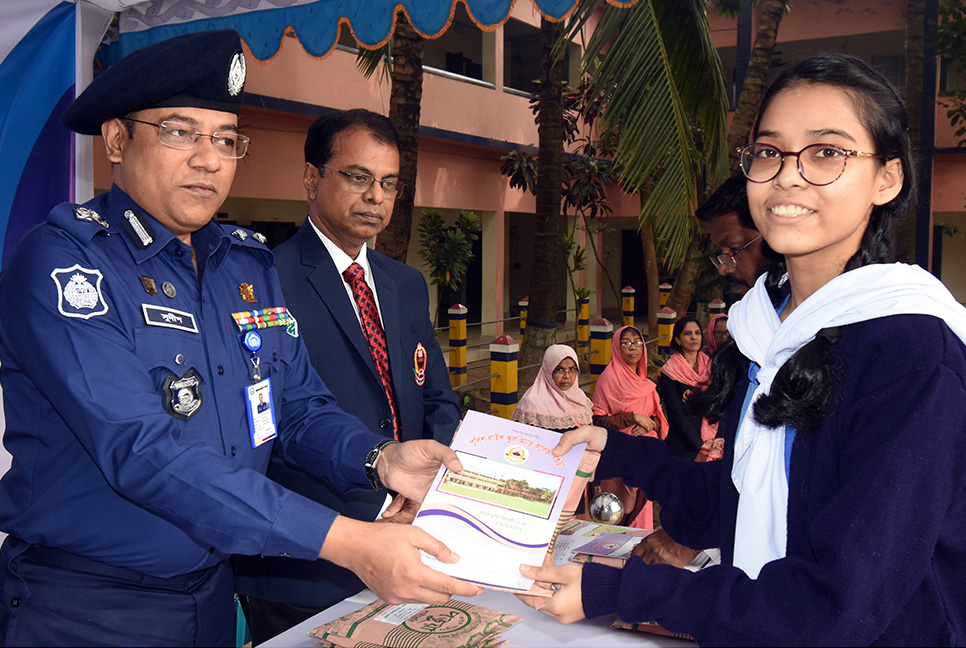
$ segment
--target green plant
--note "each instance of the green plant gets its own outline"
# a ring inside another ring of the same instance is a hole
[[[418,229],[420,238],[420,255],[430,268],[431,282],[436,285],[454,291],[458,289],[462,282],[468,265],[473,258],[472,245],[479,237],[481,226],[479,216],[471,211],[461,211],[454,226],[448,226],[440,211],[430,208],[424,208],[419,219]],[[444,293],[440,289],[437,301],[437,318],[439,311],[439,303]]]

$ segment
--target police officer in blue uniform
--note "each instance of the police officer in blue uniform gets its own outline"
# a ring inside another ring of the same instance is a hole
[[[413,526],[368,523],[346,518],[267,479],[264,474],[273,445],[286,459],[345,489],[387,488],[420,500],[441,462],[458,469],[454,453],[432,440],[396,444],[367,431],[358,419],[341,411],[309,362],[294,319],[286,309],[269,253],[259,236],[243,228],[225,228],[214,221],[249,142],[237,126],[246,66],[236,32],[220,31],[178,37],[134,52],[101,74],[64,114],[64,124],[79,134],[102,134],[113,177],[113,188],[84,205],[62,204],[24,237],[0,278],[0,370],[6,415],[5,441],[13,466],[0,482],[0,529],[9,534],[0,551],[0,643],[10,645],[231,645],[234,601],[227,557],[233,553],[329,560],[351,570],[384,599],[442,602],[452,594],[472,595],[480,590],[421,565],[419,548],[450,562],[456,559],[443,545]]]

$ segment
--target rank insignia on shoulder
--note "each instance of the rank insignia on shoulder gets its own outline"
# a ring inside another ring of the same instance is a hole
[[[74,209],[76,219],[85,221],[94,222],[100,225],[106,229],[110,228],[110,223],[95,211],[88,208],[79,206]]]
[[[155,234],[149,224],[142,221],[131,209],[124,211],[122,225],[125,230],[140,249],[145,249],[153,243],[155,239]]]
[[[200,377],[194,369],[187,372],[180,378],[175,375],[170,376],[165,380],[164,388],[166,395],[166,408],[169,414],[177,418],[188,420],[199,410],[202,403],[202,396],[200,388]]]
[[[262,234],[258,232],[252,232],[252,238],[263,245],[267,245],[267,238]]]
[[[252,284],[248,283],[241,283],[239,286],[239,291],[240,295],[246,302],[251,303],[255,303],[257,300],[254,294],[254,290]]]
[[[139,275],[139,278],[144,289],[150,295],[157,295],[157,291],[158,292],[155,280],[151,277],[144,275]]]
[[[244,241],[248,238],[248,233],[244,230],[239,228],[233,231],[232,235],[239,239],[239,240]]]
[[[103,276],[99,270],[84,268],[76,264],[68,268],[59,268],[52,271],[50,276],[54,281],[58,291],[58,311],[66,317],[88,319],[108,312],[108,304],[104,301],[101,289]]]

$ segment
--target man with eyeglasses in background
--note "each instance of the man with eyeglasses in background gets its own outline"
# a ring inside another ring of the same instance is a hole
[[[771,262],[766,255],[761,237],[752,220],[747,202],[746,187],[747,179],[742,173],[723,182],[702,206],[694,214],[704,223],[710,234],[711,242],[719,251],[709,257],[719,273],[727,279],[730,292],[739,299],[752,287],[759,276],[769,269]]]
[[[430,321],[427,285],[421,273],[365,246],[388,225],[397,193],[414,190],[399,183],[399,145],[396,130],[387,118],[365,109],[325,113],[310,126],[306,139],[303,181],[309,204],[309,214],[296,236],[273,250],[285,300],[301,325],[301,333],[311,360],[342,408],[361,418],[370,429],[388,440],[435,439],[448,445],[459,422],[461,410]],[[364,588],[354,573],[323,561],[312,564],[284,558],[244,556],[235,560],[236,585],[256,645]],[[386,497],[377,493],[343,493],[338,486],[294,468],[277,455],[272,458],[268,474],[282,485],[353,518],[368,521],[377,519]],[[408,505],[392,522],[410,522],[416,509]]]
[[[727,279],[732,299],[740,299],[753,285],[759,276],[769,269],[771,262],[766,255],[762,239],[752,220],[747,201],[746,187],[747,179],[742,173],[728,179],[717,188],[705,203],[696,210],[695,215],[704,223],[710,234],[711,242],[718,249],[709,256],[718,273]],[[669,564],[682,567],[697,559],[699,552],[674,542],[663,530],[658,529],[635,548],[635,554],[641,556],[647,564]]]
[[[5,396],[5,442],[13,463],[0,482],[0,529],[8,533],[0,553],[0,646],[88,645],[234,646],[235,617],[230,554],[291,555],[307,567],[320,558],[361,574],[370,588],[393,601],[445,602],[453,594],[474,594],[482,590],[421,565],[420,549],[453,563],[457,557],[423,531],[411,526],[370,524],[343,516],[268,479],[265,473],[272,450],[349,490],[396,490],[418,500],[426,492],[442,460],[458,471],[455,452],[428,440],[391,445],[340,408],[312,366],[283,298],[270,253],[250,230],[225,227],[214,220],[249,144],[237,127],[245,77],[245,61],[238,33],[228,30],[185,35],[139,49],[103,71],[63,114],[63,123],[76,133],[101,136],[112,171],[112,188],[83,205],[63,203],[23,238],[0,276],[0,378]]]

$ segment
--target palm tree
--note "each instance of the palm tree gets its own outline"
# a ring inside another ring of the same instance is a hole
[[[358,64],[367,79],[382,62],[392,78],[389,118],[398,131],[400,140],[400,167],[399,178],[406,188],[396,197],[391,221],[377,239],[376,249],[398,261],[406,264],[412,227],[417,168],[418,138],[423,76],[423,38],[412,26],[405,12],[399,12],[391,41],[383,47],[373,50],[359,49]]]
[[[532,383],[533,377],[547,347],[555,343],[557,299],[560,284],[564,279],[564,249],[558,244],[561,202],[563,197],[562,186],[562,169],[564,129],[562,54],[559,46],[561,26],[542,17],[540,30],[541,66],[539,85],[537,188],[534,239],[534,263],[530,280],[526,335],[520,350],[519,365],[525,368],[520,373],[520,385]]]
[[[734,16],[743,8],[747,9],[749,4],[758,7],[758,26],[750,58],[728,135],[727,151],[731,153],[747,143],[768,81],[768,74],[780,22],[791,7],[787,0],[757,0],[747,3],[736,0],[717,0],[717,9],[724,14]],[[702,253],[707,247],[707,240],[692,223],[692,236],[684,261],[678,271],[667,303],[668,307],[681,315],[688,310],[695,287],[695,282],[705,261]],[[729,176],[738,172],[738,156],[730,155]],[[726,178],[719,177],[705,188],[707,196]]]

